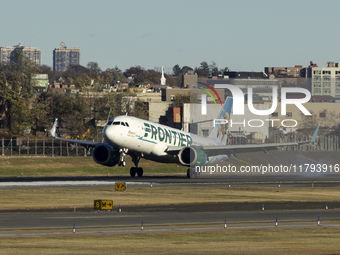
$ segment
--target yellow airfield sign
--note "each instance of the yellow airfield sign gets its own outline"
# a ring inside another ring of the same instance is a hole
[[[113,201],[111,200],[94,200],[94,209],[99,210],[112,210],[113,208]]]
[[[126,183],[125,182],[123,183],[117,183],[116,181],[115,186],[115,190],[118,191],[125,191],[126,189]]]

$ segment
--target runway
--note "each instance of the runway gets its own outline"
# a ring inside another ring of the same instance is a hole
[[[147,176],[140,178],[132,178],[128,176],[85,176],[63,177],[0,177],[0,189],[5,189],[25,187],[63,187],[110,186],[114,186],[116,182],[125,182],[127,186],[151,187],[151,185],[156,186],[171,186],[175,185],[192,186],[244,186],[272,186],[272,187],[280,185],[282,187],[309,187],[312,185],[319,187],[335,187],[340,185],[340,174],[336,175],[332,175],[308,177],[297,177],[277,176],[275,175],[269,176],[232,175],[227,178],[205,178],[189,179],[185,176],[178,175],[154,176]]]
[[[97,211],[80,213],[36,212],[4,213],[0,213],[0,238],[9,237],[30,237],[70,235],[108,235],[125,234],[148,233],[169,233],[219,231],[227,231],[247,229],[286,229],[309,228],[340,228],[340,209],[335,210],[291,210],[259,211],[205,212],[176,213],[172,212],[133,213],[120,212],[101,212]],[[73,224],[75,224],[76,233],[73,233]],[[276,227],[276,217],[279,221]],[[318,225],[318,217],[320,220],[320,225]],[[225,229],[225,220],[227,225]]]

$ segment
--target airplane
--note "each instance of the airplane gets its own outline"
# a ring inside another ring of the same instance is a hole
[[[130,177],[136,176],[143,177],[143,168],[139,167],[139,162],[141,158],[163,163],[177,163],[177,164],[191,167],[217,163],[240,153],[259,151],[263,151],[268,154],[268,150],[275,150],[279,147],[286,146],[298,145],[298,142],[257,144],[231,145],[227,145],[227,121],[221,121],[222,124],[216,124],[209,137],[203,137],[163,125],[142,119],[130,116],[117,116],[110,119],[102,131],[105,142],[95,142],[63,138],[56,136],[56,130],[58,119],[56,119],[51,130],[51,136],[57,140],[80,144],[88,149],[93,147],[93,158],[96,163],[106,166],[125,166],[125,156],[130,155],[135,166],[130,168]],[[229,120],[233,102],[233,98],[228,97],[217,118]],[[189,167],[186,177],[190,178],[192,172]],[[312,137],[315,141],[316,134]]]

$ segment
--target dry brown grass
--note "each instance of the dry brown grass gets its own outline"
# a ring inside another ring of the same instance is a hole
[[[118,192],[114,191],[114,186],[110,187],[89,187],[67,188],[31,188],[9,189],[0,189],[0,210],[23,209],[62,208],[71,208],[75,205],[79,208],[85,207],[89,208],[93,206],[93,200],[100,199],[106,199],[113,200],[115,205],[154,205],[175,204],[198,203],[229,202],[246,202],[289,201],[297,201],[310,202],[315,201],[336,202],[340,202],[340,187],[326,188],[290,188],[264,187],[251,187],[231,188],[219,186],[212,187],[210,186],[157,186],[153,185],[153,189],[149,186],[141,187],[127,187],[126,192]]]
[[[10,238],[0,239],[0,254],[96,254],[210,254],[260,254],[264,255],[271,254],[339,254],[340,248],[340,229],[319,229],[283,230],[249,230],[218,232],[200,233],[160,234],[138,234],[107,236],[103,235],[91,236],[73,236],[49,238],[18,238],[14,239]]]

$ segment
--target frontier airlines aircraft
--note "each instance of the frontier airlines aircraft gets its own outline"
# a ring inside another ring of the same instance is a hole
[[[261,151],[275,150],[278,146],[295,145],[299,143],[281,143],[259,144],[233,145],[227,145],[227,124],[216,124],[208,138],[203,137],[163,125],[130,116],[118,116],[109,120],[103,130],[103,135],[106,142],[94,142],[56,137],[55,134],[58,120],[56,119],[51,131],[51,136],[57,140],[77,143],[88,148],[93,148],[93,158],[96,163],[108,166],[125,166],[125,156],[130,155],[135,166],[130,168],[130,174],[133,178],[136,174],[140,177],[143,176],[143,168],[139,167],[140,158],[142,158],[163,163],[175,163],[189,167],[202,166],[209,164],[215,164],[228,158],[233,155],[246,152]],[[222,119],[229,120],[233,99],[229,97],[226,101],[216,119]],[[188,179],[190,177],[190,167],[187,172]],[[223,123],[227,123],[227,121],[219,121]]]

